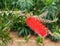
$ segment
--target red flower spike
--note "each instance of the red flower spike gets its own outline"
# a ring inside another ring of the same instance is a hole
[[[36,33],[40,36],[42,37],[46,37],[47,35],[48,28],[44,27],[46,26],[44,25],[40,22],[41,21],[33,17],[30,17],[26,19],[26,22],[27,26],[28,26]]]

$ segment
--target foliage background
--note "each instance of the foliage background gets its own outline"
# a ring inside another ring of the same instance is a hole
[[[27,13],[31,13],[35,15],[39,15],[45,11],[48,11],[48,15],[46,17],[44,17],[45,19],[52,20],[56,18],[58,18],[58,21],[53,23],[46,24],[46,26],[51,30],[52,33],[54,33],[55,35],[59,37],[51,37],[49,36],[49,37],[51,40],[56,40],[56,39],[59,39],[60,40],[60,0],[23,0],[21,1],[21,0],[0,0],[0,11],[11,11],[12,10],[12,11],[21,11],[25,13],[27,12]],[[2,38],[4,39],[7,40],[7,38],[9,38],[8,34],[9,34],[9,28],[11,31],[18,31],[18,34],[19,36],[28,36],[29,34],[33,34],[36,35],[37,34],[31,31],[31,29],[26,26],[25,19],[26,17],[23,16],[19,16],[17,14],[12,14],[12,13],[3,13],[2,14],[0,13],[0,37],[2,39]],[[3,30],[5,27],[8,27],[5,29],[5,31],[3,31]],[[6,33],[4,32],[7,31]],[[7,35],[5,36],[5,34]],[[8,26],[7,26],[8,25]],[[7,33],[8,32],[8,33]]]

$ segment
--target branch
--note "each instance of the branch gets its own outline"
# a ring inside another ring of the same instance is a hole
[[[41,22],[46,23],[50,23],[55,22],[59,19],[57,18],[53,20],[49,20],[41,18],[47,15],[48,11],[45,12],[41,14],[42,15],[36,16],[34,15],[34,18],[35,17],[41,21]],[[18,14],[20,16],[24,16],[28,17],[33,16],[33,15],[29,14],[30,13],[26,14],[25,14],[20,11],[0,11],[0,15],[2,13],[7,13]]]
[[[40,17],[43,18],[41,17],[47,16],[48,12],[49,11],[45,11],[45,12],[38,16]]]
[[[5,13],[9,13],[21,15],[26,15],[20,11],[0,11],[0,14]]]
[[[57,21],[59,19],[57,18],[53,20],[49,20],[40,18],[40,21],[44,23],[52,23]]]

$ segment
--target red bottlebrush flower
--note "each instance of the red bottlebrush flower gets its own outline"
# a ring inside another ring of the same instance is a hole
[[[44,25],[40,22],[41,21],[33,17],[30,17],[26,19],[26,22],[27,26],[28,26],[36,33],[40,36],[43,37],[47,36],[47,34],[48,28],[44,27],[46,26]]]

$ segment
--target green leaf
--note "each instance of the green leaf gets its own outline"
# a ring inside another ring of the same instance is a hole
[[[19,0],[17,2],[17,6],[21,9],[19,10],[23,10],[30,9],[31,8],[33,4],[32,5],[32,0],[21,0],[23,1]]]
[[[36,36],[36,42],[38,43],[42,43],[43,41],[43,39],[42,38],[38,36],[37,38]]]

